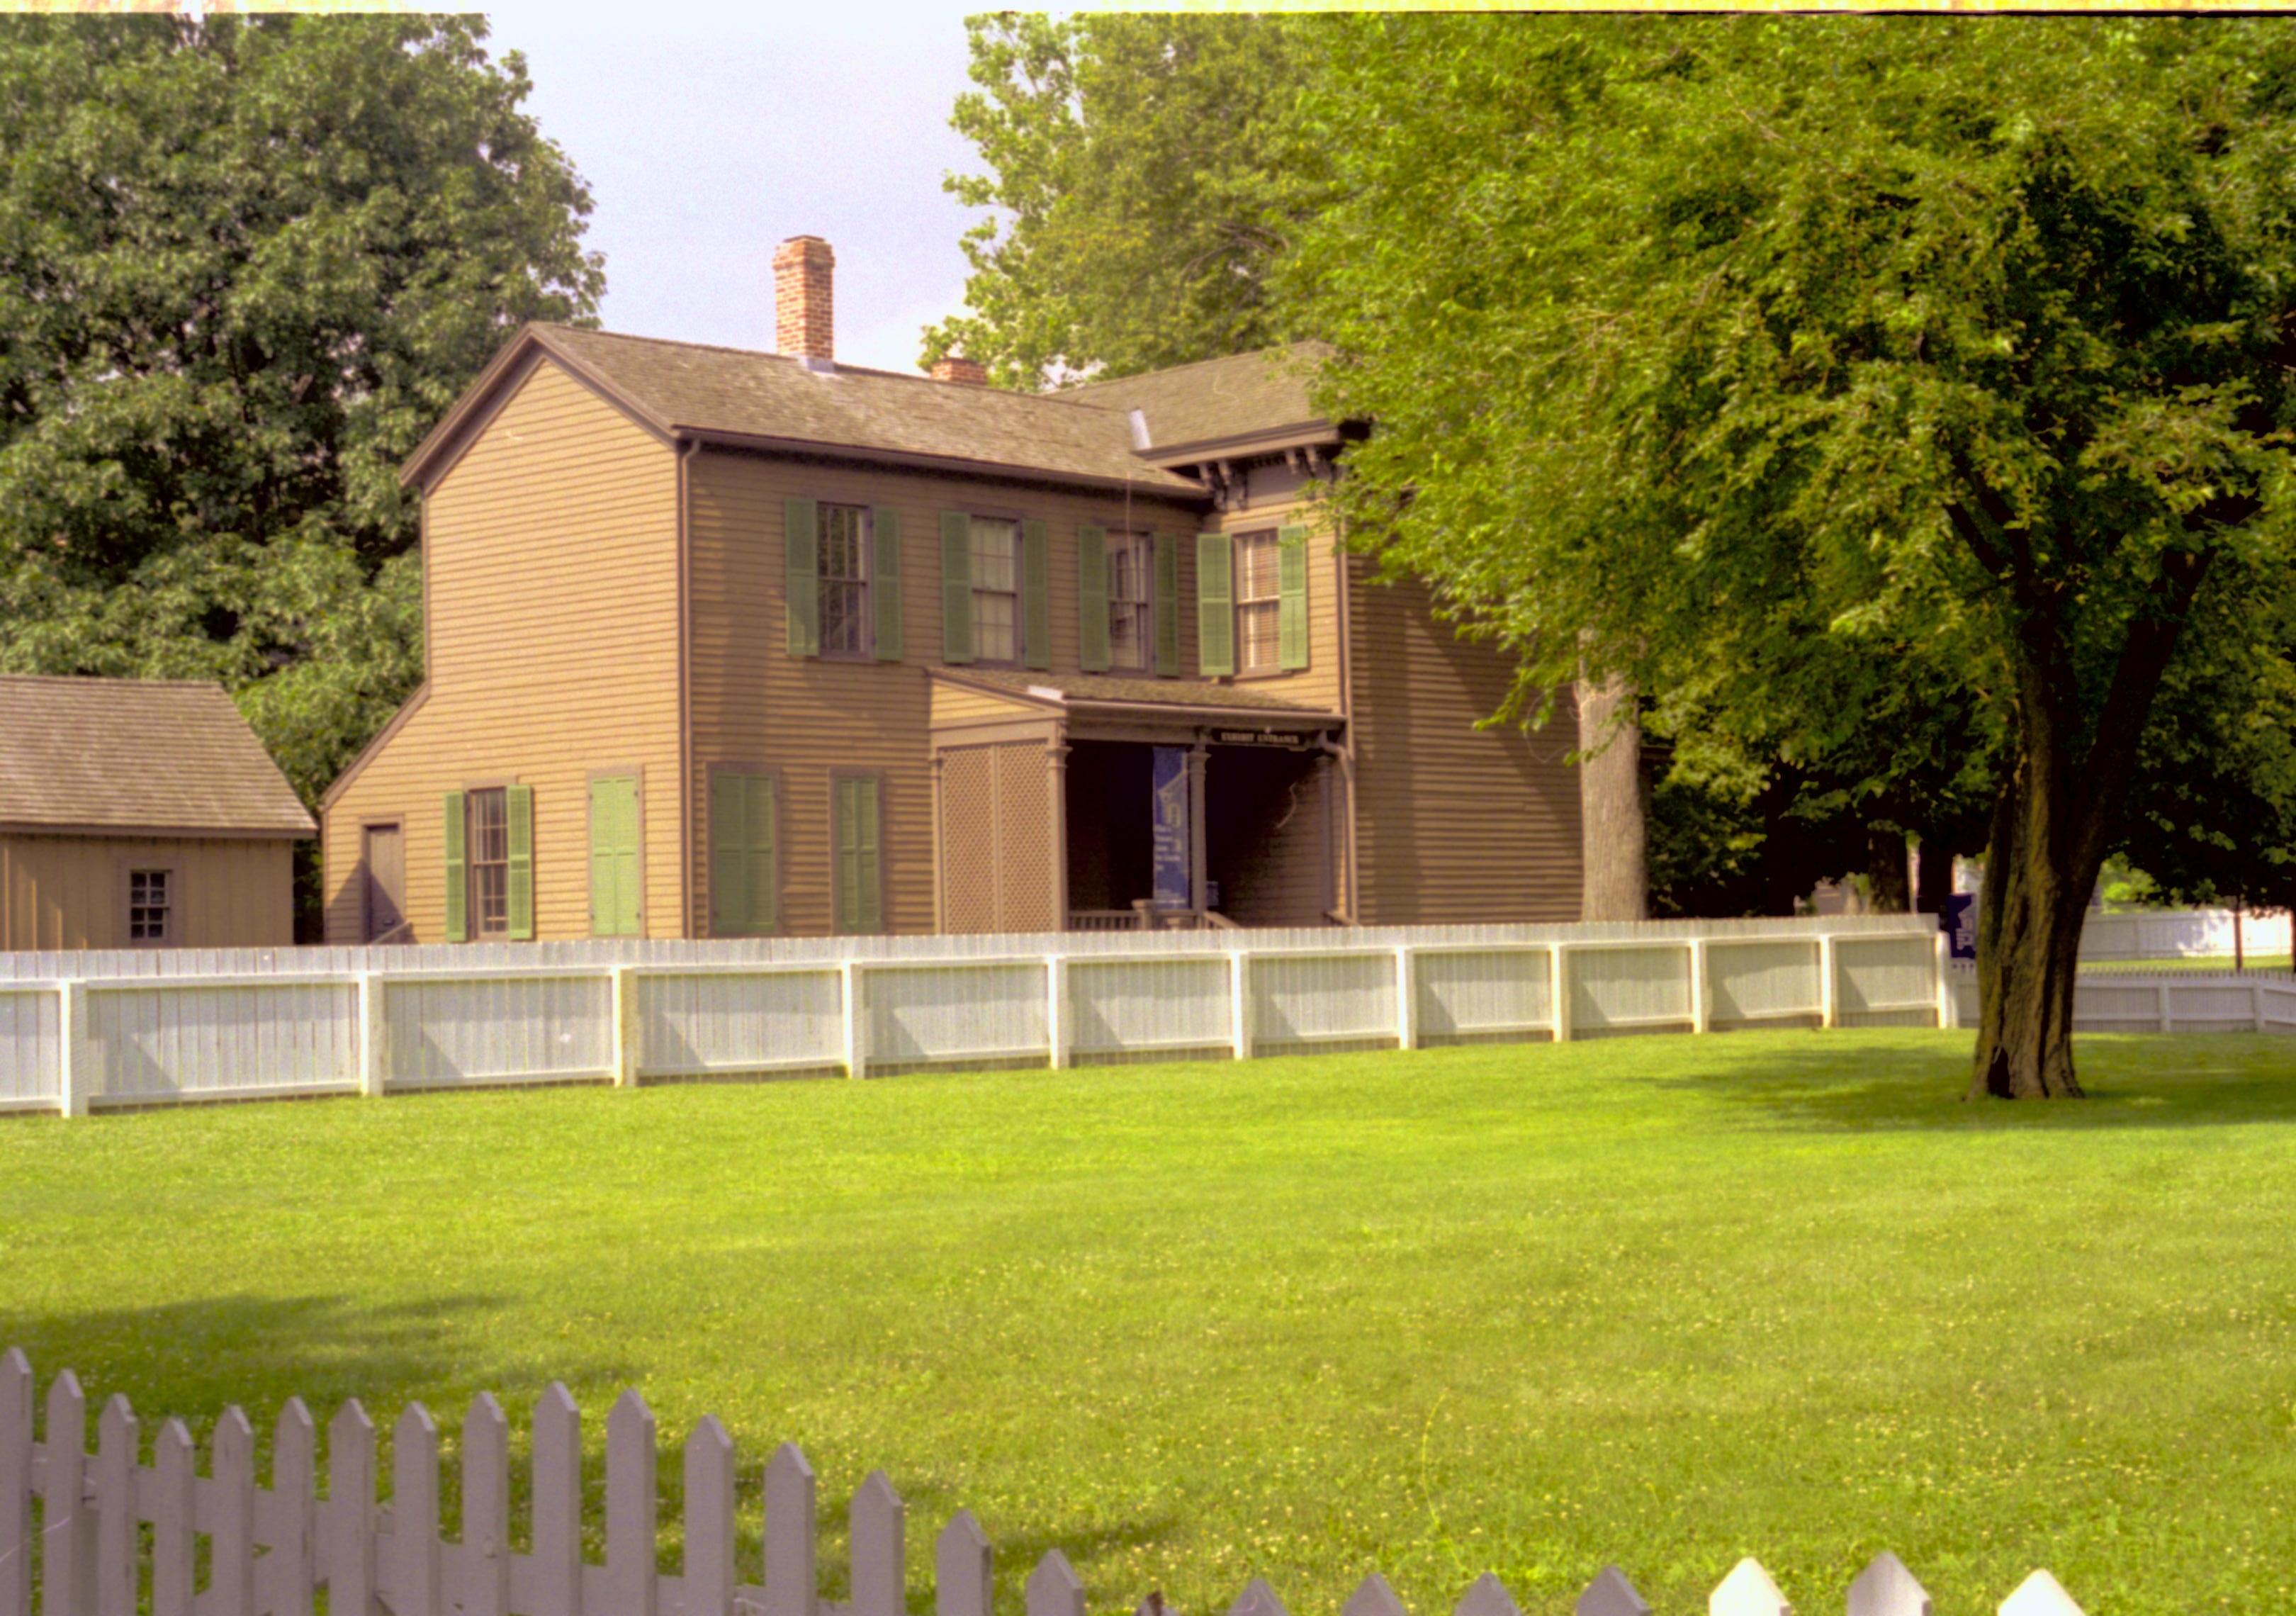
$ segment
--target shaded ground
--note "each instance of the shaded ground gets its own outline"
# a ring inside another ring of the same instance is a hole
[[[2296,1040],[2084,1038],[2082,1105],[1964,1106],[1967,1035],[1791,1033],[1011,1075],[324,1102],[0,1124],[0,1338],[154,1416],[243,1402],[261,1431],[292,1391],[325,1415],[354,1392],[383,1421],[419,1396],[451,1427],[476,1389],[496,1389],[517,1422],[553,1377],[572,1386],[597,1438],[615,1389],[641,1385],[674,1445],[704,1411],[726,1419],[750,1490],[773,1442],[799,1440],[820,1472],[825,1518],[880,1464],[909,1500],[913,1603],[923,1610],[931,1538],[960,1502],[983,1518],[1007,1598],[1044,1547],[1066,1548],[1101,1611],[1160,1587],[1188,1615],[1221,1611],[1250,1571],[1267,1573],[1297,1612],[1329,1611],[1376,1564],[1418,1612],[1445,1611],[1477,1571],[1497,1569],[1531,1616],[1558,1612],[1606,1560],[1621,1563],[1661,1611],[1691,1611],[1740,1554],[1759,1553],[1803,1611],[1824,1610],[1876,1548],[1896,1547],[1949,1612],[1988,1611],[2032,1565],[2051,1565],[2089,1610],[2130,1616],[2296,1603]]]

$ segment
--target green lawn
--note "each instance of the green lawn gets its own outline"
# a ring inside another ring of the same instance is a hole
[[[261,1429],[292,1390],[325,1413],[355,1392],[382,1419],[419,1396],[451,1426],[475,1389],[495,1388],[517,1422],[552,1377],[571,1385],[598,1435],[613,1391],[639,1384],[673,1445],[708,1410],[727,1420],[751,1496],[771,1443],[797,1439],[816,1462],[826,1517],[880,1464],[908,1499],[914,1604],[948,1511],[969,1505],[996,1542],[1004,1596],[1047,1546],[1068,1550],[1100,1612],[1160,1587],[1192,1616],[1213,1616],[1259,1571],[1301,1612],[1327,1612],[1374,1565],[1419,1612],[1443,1612],[1476,1571],[1496,1568],[1532,1616],[1558,1612],[1606,1560],[1618,1560],[1662,1612],[1687,1612],[1749,1551],[1815,1616],[1877,1548],[1897,1548],[1953,1616],[1988,1610],[2035,1564],[2049,1564],[2095,1616],[2296,1604],[2296,1042],[2234,1038],[2083,1040],[2089,1103],[2044,1108],[1962,1105],[1966,1035],[1797,1033],[843,1083],[555,1091],[262,1105],[0,1125],[0,1337],[154,1415],[243,1401]]]

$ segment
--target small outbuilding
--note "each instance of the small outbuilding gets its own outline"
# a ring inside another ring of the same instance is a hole
[[[268,947],[292,943],[294,843],[316,833],[315,820],[221,686],[200,682],[0,676],[0,950],[52,950],[86,947]]]

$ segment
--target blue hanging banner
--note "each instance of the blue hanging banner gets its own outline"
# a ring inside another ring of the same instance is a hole
[[[1189,796],[1185,748],[1157,746],[1152,749],[1152,901],[1158,908],[1187,908],[1191,906]]]
[[[1977,956],[1977,897],[1973,894],[1952,894],[1946,898],[1944,912],[1940,918],[1941,928],[1948,932],[1949,942],[1949,956],[1952,959],[1973,961]]]

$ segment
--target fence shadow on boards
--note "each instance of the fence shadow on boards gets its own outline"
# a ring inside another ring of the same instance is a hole
[[[607,1417],[602,1564],[586,1559],[581,1415],[564,1387],[554,1383],[537,1403],[531,1432],[529,1553],[513,1549],[509,1423],[490,1393],[474,1398],[460,1431],[460,1531],[450,1538],[442,1523],[439,1427],[420,1403],[407,1406],[392,1426],[390,1504],[378,1505],[378,1427],[356,1400],[343,1405],[321,1431],[299,1399],[277,1413],[268,1487],[258,1485],[252,1425],[238,1407],[215,1422],[204,1472],[182,1420],[164,1421],[143,1464],[141,1421],[123,1396],[107,1400],[87,1446],[87,1399],[69,1370],[52,1382],[36,1441],[34,1376],[22,1352],[0,1355],[0,1616],[138,1616],[146,1587],[150,1616],[312,1616],[322,1595],[329,1612],[402,1616],[906,1616],[909,1568],[905,1505],[882,1470],[865,1479],[849,1504],[850,1601],[833,1604],[818,1595],[816,1476],[795,1445],[782,1445],[764,1470],[761,1564],[739,1561],[734,1448],[719,1421],[705,1416],[684,1443],[680,1571],[660,1571],[659,1435],[653,1415],[636,1391],[625,1392]],[[933,1541],[929,1575],[936,1616],[992,1616],[993,1551],[977,1520],[960,1509]],[[1849,1587],[1848,1616],[1930,1616],[1930,1597],[1898,1559],[1884,1552]],[[1746,1558],[1711,1593],[1710,1616],[1792,1616],[1790,1604],[1757,1561]],[[1025,1616],[1086,1616],[1085,1591],[1069,1560],[1054,1548],[1034,1567],[1025,1584]],[[1605,1567],[1576,1602],[1577,1616],[1651,1616],[1626,1575]],[[1999,1605],[2000,1616],[2082,1616],[2048,1572],[2036,1571]],[[1467,1587],[1452,1616],[1521,1616],[1515,1601],[1493,1574]],[[1340,1616],[1409,1616],[1387,1580],[1374,1571],[1345,1603]],[[1229,1608],[1228,1616],[1286,1616],[1275,1590],[1255,1578]],[[1170,1609],[1151,1593],[1142,1612]]]
[[[314,950],[260,970],[228,956],[212,972],[108,969],[45,980],[0,970],[0,1108],[86,1112],[208,1099],[405,1091],[531,1083],[642,1081],[1127,1061],[1790,1026],[1939,1026],[1954,1019],[1941,936],[1919,916],[1887,920],[1262,932],[847,939],[749,949],[702,943],[611,947]]]

